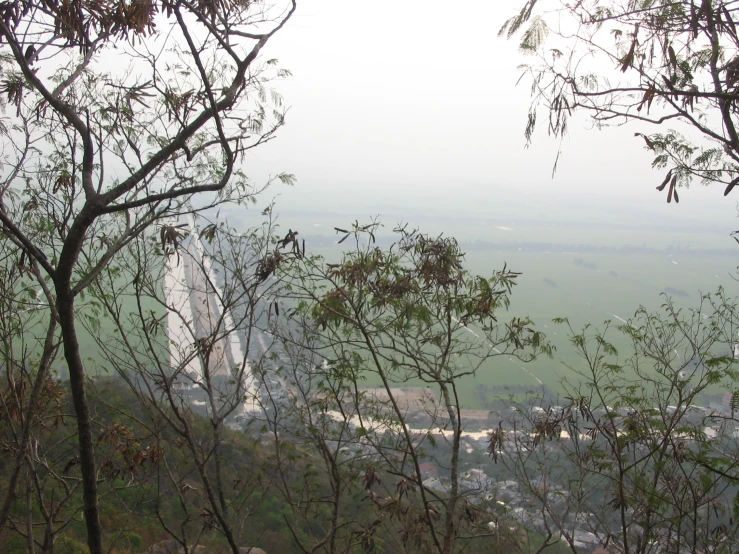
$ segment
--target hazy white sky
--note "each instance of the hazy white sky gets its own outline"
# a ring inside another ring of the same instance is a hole
[[[517,65],[527,60],[517,50],[516,43],[496,37],[501,24],[520,6],[520,2],[409,0],[362,2],[355,0],[308,0],[301,2],[292,22],[268,45],[266,56],[279,58],[281,65],[293,71],[294,77],[276,85],[290,107],[286,124],[275,141],[253,152],[247,170],[257,178],[282,171],[295,173],[299,181],[296,189],[282,190],[280,204],[289,205],[324,199],[329,191],[341,205],[357,201],[360,213],[363,199],[372,194],[392,195],[404,191],[444,190],[470,196],[472,201],[493,201],[490,191],[499,186],[525,194],[550,193],[566,202],[570,194],[614,196],[619,202],[654,205],[654,211],[693,217],[699,212],[726,219],[729,228],[736,223],[736,202],[716,188],[706,190],[697,185],[682,193],[680,206],[666,205],[664,196],[654,190],[665,172],[650,170],[651,157],[632,133],[649,130],[640,125],[605,131],[588,130],[585,124],[573,121],[554,180],[550,174],[559,144],[545,134],[543,125],[531,148],[526,149],[523,134],[529,98],[527,84],[515,85],[520,75]]]

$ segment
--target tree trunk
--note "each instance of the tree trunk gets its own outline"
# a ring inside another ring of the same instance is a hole
[[[26,473],[26,524],[27,542],[28,554],[35,554],[35,549],[33,527],[33,519],[32,484],[30,476]]]
[[[80,355],[75,325],[74,308],[74,298],[71,288],[67,282],[66,286],[57,287],[57,307],[62,334],[65,358],[68,366],[72,396],[77,422],[80,462],[83,490],[84,510],[90,554],[103,554],[102,531],[100,523],[97,487],[97,475],[91,421],[85,388],[85,375],[84,368]]]

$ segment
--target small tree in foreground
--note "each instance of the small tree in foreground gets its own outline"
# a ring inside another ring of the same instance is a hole
[[[378,224],[356,225],[348,230],[336,229],[354,243],[337,264],[313,258],[300,259],[284,277],[288,301],[272,316],[273,332],[285,345],[272,363],[281,367],[265,410],[266,422],[275,437],[276,467],[281,476],[293,474],[297,452],[315,451],[298,488],[283,486],[296,480],[286,478],[275,481],[294,511],[294,519],[285,520],[302,552],[350,552],[360,546],[368,552],[377,546],[396,552],[423,552],[488,551],[493,540],[502,543],[490,530],[487,516],[460,483],[463,427],[459,380],[472,377],[496,356],[513,356],[525,361],[552,351],[528,318],[504,318],[518,274],[505,267],[489,277],[471,275],[463,266],[463,255],[454,239],[428,236],[405,228],[394,229],[395,242],[385,249],[374,244]],[[437,483],[429,482],[422,465],[429,461],[442,469]],[[414,397],[409,397],[402,387],[413,387]]]
[[[259,54],[271,37],[283,27],[295,10],[295,0],[271,7],[252,1],[175,2],[163,1],[140,2],[71,0],[66,2],[22,0],[0,4],[0,93],[4,99],[1,124],[2,166],[0,173],[0,220],[4,259],[25,269],[9,287],[19,290],[41,290],[36,308],[28,313],[22,299],[5,304],[0,319],[11,321],[32,316],[41,318],[43,351],[36,358],[37,370],[20,373],[15,368],[18,356],[2,360],[2,369],[17,388],[19,378],[31,378],[26,389],[31,391],[14,450],[14,468],[0,514],[0,527],[5,525],[24,461],[29,459],[34,412],[61,340],[77,426],[79,465],[88,547],[93,554],[104,552],[98,489],[102,475],[95,456],[96,440],[86,390],[87,377],[79,336],[80,299],[118,254],[154,227],[166,251],[178,242],[177,216],[226,204],[246,202],[257,192],[239,166],[246,151],[270,139],[284,121],[280,97],[267,87],[269,80],[283,75],[273,60],[261,61]]]
[[[241,234],[222,223],[193,222],[179,226],[180,238],[168,256],[162,256],[161,244],[152,237],[139,239],[113,262],[108,272],[96,280],[93,295],[102,308],[99,320],[113,322],[109,330],[99,330],[96,336],[103,363],[127,384],[135,401],[118,428],[139,427],[146,420],[150,448],[156,452],[156,467],[148,471],[131,471],[130,489],[143,488],[152,507],[146,512],[179,547],[193,551],[204,542],[223,545],[236,554],[241,546],[260,537],[247,523],[269,491],[270,477],[262,472],[262,457],[251,438],[232,432],[257,404],[257,386],[247,354],[259,352],[260,324],[266,316],[279,282],[262,280],[259,269],[263,259],[271,253],[275,240],[272,220],[268,218],[263,227]],[[115,285],[120,280],[133,284],[128,288]],[[119,470],[115,467],[106,466],[107,474]],[[176,499],[176,509],[172,509],[171,499]]]
[[[530,79],[532,100],[525,132],[526,140],[531,140],[543,110],[546,114],[546,128],[551,135],[562,137],[567,133],[569,117],[582,112],[598,127],[631,123],[638,138],[654,156],[652,167],[667,170],[658,189],[667,191],[667,201],[678,200],[677,187],[689,185],[695,178],[704,184],[721,183],[727,195],[739,181],[739,41],[736,4],[732,1],[716,0],[698,2],[662,0],[639,2],[631,0],[590,0],[574,2],[539,0],[527,0],[518,14],[505,23],[499,34],[519,37],[521,52],[537,59],[522,66]],[[654,133],[648,129],[655,126],[661,128]]]
[[[736,306],[721,293],[705,296],[697,310],[678,310],[668,299],[660,315],[640,309],[629,323],[613,327],[609,321],[601,332],[586,328],[579,333],[570,328],[572,342],[583,361],[563,383],[564,395],[557,406],[535,395],[520,403],[505,433],[493,446],[502,452],[499,459],[510,468],[519,484],[521,498],[506,508],[518,520],[567,543],[573,553],[602,546],[609,552],[626,554],[707,552],[729,554],[739,547],[738,519],[739,445],[735,431],[737,419],[730,405],[718,410],[707,407],[706,396],[736,389],[738,376],[733,350],[738,324]],[[618,352],[611,342],[615,333],[628,338],[629,352]]]

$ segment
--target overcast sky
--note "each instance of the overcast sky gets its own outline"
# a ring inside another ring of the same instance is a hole
[[[527,84],[515,85],[521,73],[516,67],[527,60],[518,51],[515,42],[496,37],[502,23],[521,2],[406,0],[363,2],[356,0],[303,0],[290,24],[271,41],[264,55],[278,58],[282,66],[293,71],[293,77],[276,85],[290,107],[286,125],[275,141],[253,152],[246,168],[255,178],[283,171],[295,173],[299,183],[294,190],[282,190],[281,204],[289,206],[326,198],[325,193],[331,192],[335,201],[344,205],[356,201],[360,212],[363,199],[370,193],[402,198],[410,191],[452,191],[482,201],[492,201],[491,191],[499,187],[521,194],[553,193],[564,201],[573,194],[609,196],[637,205],[648,203],[655,211],[693,217],[698,212],[726,220],[729,227],[736,224],[736,201],[723,197],[719,188],[705,189],[697,185],[682,193],[680,206],[666,205],[664,196],[654,190],[665,172],[650,169],[651,155],[632,134],[650,129],[637,126],[605,131],[588,130],[584,122],[574,122],[564,144],[558,172],[552,180],[551,171],[559,143],[540,131],[532,147],[526,150],[523,134],[529,98]]]

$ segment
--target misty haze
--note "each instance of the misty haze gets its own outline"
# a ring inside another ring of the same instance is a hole
[[[342,0],[19,0],[0,4],[0,552],[11,554],[733,554],[739,551],[739,190],[739,4],[734,0],[558,0],[361,2]]]

